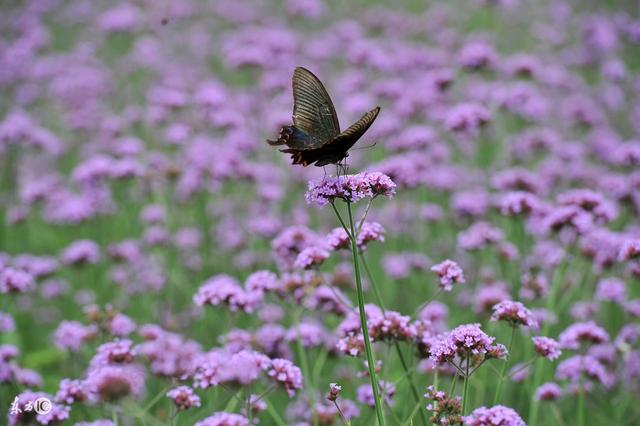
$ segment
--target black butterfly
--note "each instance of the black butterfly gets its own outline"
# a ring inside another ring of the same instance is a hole
[[[332,102],[326,90],[318,78],[308,70],[298,66],[294,72],[292,80],[294,101],[293,116],[293,125],[282,127],[277,140],[266,140],[272,146],[285,145],[289,148],[280,151],[290,154],[293,160],[292,164],[301,164],[305,167],[314,163],[319,167],[329,164],[336,164],[348,156],[348,151],[373,123],[380,111],[380,107],[374,108],[344,131],[340,132],[338,118]]]

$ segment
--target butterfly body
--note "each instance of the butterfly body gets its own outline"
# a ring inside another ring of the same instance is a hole
[[[339,122],[332,102],[325,88],[316,76],[305,68],[299,67],[295,69],[292,81],[294,101],[293,125],[282,127],[277,140],[266,140],[271,146],[286,145],[286,149],[280,151],[290,154],[294,164],[300,164],[306,167],[312,163],[319,167],[329,164],[336,164],[348,156],[348,151],[366,131],[371,125],[380,111],[379,106],[373,109],[344,131],[340,132]]]

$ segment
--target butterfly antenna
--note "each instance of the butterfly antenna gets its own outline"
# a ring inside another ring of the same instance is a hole
[[[375,142],[370,145],[362,147],[354,148],[351,150],[355,150],[368,149],[372,148],[377,145],[377,142]]]

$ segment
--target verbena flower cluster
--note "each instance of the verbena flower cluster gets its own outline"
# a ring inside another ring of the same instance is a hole
[[[378,172],[365,172],[358,174],[317,179],[309,182],[308,188],[305,198],[309,204],[315,204],[318,206],[324,206],[335,201],[336,199],[340,199],[346,202],[353,203],[366,198],[374,198],[378,196],[391,197],[395,194],[396,188],[396,184],[385,174]]]

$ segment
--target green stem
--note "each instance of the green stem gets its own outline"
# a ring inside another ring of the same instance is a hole
[[[501,370],[498,383],[494,397],[493,405],[496,405],[498,401],[501,394],[502,385],[504,381],[505,374],[509,363],[509,359],[511,358],[511,351],[516,329],[516,327],[512,327],[512,331],[509,343],[507,350],[507,358],[504,362]]]
[[[386,426],[386,423],[383,411],[383,406],[379,395],[378,382],[375,370],[375,361],[369,336],[364,304],[364,293],[362,287],[360,272],[357,246],[356,235],[351,206],[347,201],[347,205],[351,235],[351,242],[357,293],[360,320],[362,329],[369,372],[372,388],[378,422],[379,426]]]
[[[563,284],[565,275],[569,262],[568,258],[573,255],[575,244],[568,251],[561,263],[554,272],[554,278],[552,282],[549,296],[547,300],[546,308],[547,312],[554,312],[556,301],[560,288]],[[540,401],[535,396],[535,391],[541,384],[546,366],[541,359],[537,364],[530,392],[531,400],[527,420],[528,424],[532,426],[536,426],[538,418]],[[551,325],[549,321],[545,321],[540,334],[547,337]]]
[[[286,426],[285,422],[282,418],[277,411],[268,400],[265,399],[266,404],[267,408],[266,410],[269,414],[274,422],[277,426]]]
[[[464,381],[463,399],[462,410],[462,415],[466,414],[465,413],[468,398],[469,378],[470,357],[468,353],[466,356],[466,367]]]
[[[315,394],[314,390],[315,388],[312,382],[312,377],[310,373],[309,364],[307,358],[307,353],[304,348],[302,343],[301,338],[299,331],[297,333],[298,335],[296,341],[296,347],[300,361],[304,378],[309,399],[312,410],[312,423],[314,426],[318,424],[318,418],[316,410],[316,405]],[[294,325],[299,325],[300,321],[300,313],[296,317],[296,324]]]
[[[334,202],[332,202],[330,203],[337,217],[343,228],[347,234],[350,239],[351,237],[351,233],[346,225],[339,212]]]
[[[579,394],[578,395],[577,408],[578,426],[585,426],[585,391],[582,380],[580,380],[578,390]]]

